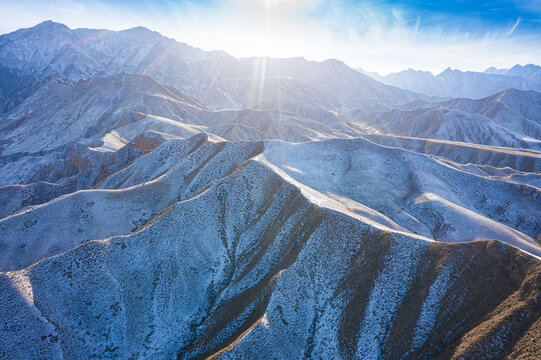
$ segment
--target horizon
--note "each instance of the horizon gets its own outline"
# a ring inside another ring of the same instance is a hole
[[[99,28],[118,30],[142,26],[168,37],[206,51],[222,50],[235,57],[263,57],[282,58],[301,57],[315,61],[337,59],[352,67],[384,75],[410,69],[429,71],[435,76],[449,67],[463,71],[484,71],[489,68],[510,68],[516,64],[537,64],[541,58],[541,5],[532,0],[524,1],[499,0],[468,4],[458,0],[427,4],[414,0],[357,1],[341,0],[326,1],[316,0],[209,0],[198,2],[188,0],[151,2],[140,0],[130,3],[125,0],[76,2],[70,0],[16,3],[0,0],[7,20],[0,26],[0,32],[4,34],[23,28],[27,28],[50,19],[72,28]]]

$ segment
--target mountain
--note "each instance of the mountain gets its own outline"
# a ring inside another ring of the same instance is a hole
[[[0,137],[0,359],[84,359],[88,358],[219,359],[407,359],[540,358],[538,335],[541,329],[541,92],[509,89],[481,98],[433,98],[379,83],[336,60],[314,62],[303,59],[235,58],[220,51],[205,52],[141,27],[122,31],[71,29],[59,23],[47,22],[0,37]],[[411,75],[422,77],[430,84],[431,74],[410,70]],[[527,67],[521,75],[535,77],[535,69]]]
[[[435,139],[441,139],[487,145],[541,150],[541,93],[509,89],[480,100],[464,99],[455,99],[408,110],[395,109],[390,111],[375,113],[367,117],[360,116],[354,124],[361,128],[377,129],[379,132],[394,135]]]
[[[534,65],[523,66],[517,65],[510,70],[500,70],[493,68],[488,69],[484,72],[479,72],[454,70],[450,68],[435,76],[429,72],[411,69],[383,76],[374,76],[374,78],[386,84],[413,91],[427,95],[445,98],[452,97],[463,97],[475,99],[480,99],[510,88],[521,90],[530,90],[541,91],[541,67]]]
[[[16,120],[6,123],[2,128],[4,136],[8,139],[2,149],[2,156],[23,152],[34,153],[54,150],[69,143],[79,141],[82,136],[90,140],[103,135],[108,131],[128,123],[127,109],[142,112],[148,112],[151,108],[153,114],[174,117],[181,117],[189,121],[194,118],[197,110],[209,110],[206,106],[195,99],[187,96],[171,88],[167,88],[158,83],[150,77],[143,75],[132,75],[123,73],[109,77],[98,77],[87,80],[80,80],[65,96],[71,99],[67,105],[62,97],[58,97],[49,103]],[[61,123],[61,129],[56,125]]]
[[[203,104],[173,89],[165,88],[148,76],[138,75],[118,74],[107,78],[93,78],[89,80],[80,80],[75,86],[51,86],[44,90],[40,97],[30,97],[14,110],[23,116],[8,121],[1,125],[0,146],[0,165],[3,169],[0,181],[2,185],[27,183],[35,174],[48,169],[49,176],[41,175],[40,180],[53,182],[58,180],[58,172],[63,173],[79,168],[89,160],[81,161],[85,157],[89,158],[103,157],[103,153],[87,149],[102,144],[101,138],[114,129],[140,119],[130,109],[144,111],[151,108],[156,115],[182,116],[189,119],[194,116],[194,109],[207,109]],[[124,145],[135,138],[138,134],[132,138],[122,141]],[[44,98],[51,101],[44,103]]]
[[[2,170],[0,185],[25,184],[36,179],[38,172],[40,181],[57,181],[59,168],[73,175],[73,170],[81,167],[81,161],[86,164],[100,162],[112,151],[116,151],[148,131],[156,131],[176,136],[186,137],[202,132],[214,134],[229,140],[252,140],[279,139],[296,142],[337,137],[349,137],[350,130],[344,127],[344,122],[327,111],[319,110],[318,121],[293,113],[277,110],[235,110],[215,112],[199,101],[173,88],[161,84],[148,75],[120,73],[115,75],[80,80],[73,86],[55,83],[50,86],[45,86],[14,109],[0,127],[0,166]]]
[[[0,67],[0,103],[1,105],[0,112],[5,112],[9,111],[42,86],[43,84],[41,80],[35,76],[30,75],[26,76],[22,74],[18,71],[2,67]]]
[[[515,76],[519,76],[526,79],[538,82],[541,81],[541,66],[537,65],[530,64],[523,66],[517,64],[513,67],[505,72],[505,75]]]
[[[538,311],[540,262],[504,242],[540,255],[541,248],[526,235],[497,222],[514,223],[513,215],[527,214],[523,227],[525,232],[540,219],[532,216],[539,192],[459,172],[424,156],[376,145],[364,140],[334,140],[293,145],[281,142],[224,142],[198,137],[185,140],[170,139],[104,181],[99,189],[77,192],[0,221],[3,242],[1,283],[2,341],[3,356],[91,357],[95,355],[192,358],[210,356],[225,358],[249,357],[253,351],[274,356],[357,357],[452,357],[521,354],[536,347],[532,342]],[[451,243],[435,242],[413,230]],[[373,197],[371,193],[380,193],[387,188],[386,197]],[[498,238],[506,242],[476,240],[486,238]],[[415,172],[416,167],[426,169],[422,175]],[[465,219],[476,224],[476,233]]]
[[[321,63],[308,61],[303,58],[280,59],[260,58],[237,59],[222,52],[206,52],[175,41],[142,27],[117,32],[105,30],[79,29],[72,30],[62,24],[47,21],[30,28],[0,36],[0,66],[29,75],[45,77],[52,72],[60,73],[74,81],[87,77],[109,75],[124,72],[150,75],[163,84],[175,87],[181,91],[200,100],[215,110],[252,107],[269,102],[274,103],[278,100],[319,104],[330,110],[346,107],[378,107],[408,102],[425,96],[384,85],[351,69],[338,60],[329,60]]]
[[[494,67],[491,67],[487,69],[482,73],[493,74],[504,74],[509,70],[507,69],[498,69]],[[521,65],[516,65],[519,66]]]

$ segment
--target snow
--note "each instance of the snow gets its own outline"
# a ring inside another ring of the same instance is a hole
[[[423,346],[436,321],[441,302],[450,286],[458,276],[455,272],[460,271],[452,261],[443,265],[439,270],[437,278],[431,285],[428,291],[428,294],[423,303],[421,308],[421,312],[417,321],[417,326],[414,331],[411,348],[411,352]]]
[[[382,353],[388,334],[389,329],[405,295],[408,290],[414,274],[418,259],[427,245],[420,242],[410,241],[412,242],[401,241],[392,243],[389,251],[386,256],[386,262],[377,277],[370,293],[360,330],[357,348],[357,357],[375,359],[383,357]]]

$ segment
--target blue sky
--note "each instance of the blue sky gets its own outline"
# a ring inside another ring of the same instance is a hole
[[[0,33],[6,33],[22,27],[28,27],[47,19],[64,23],[72,28],[80,27],[122,29],[142,25],[183,42],[208,50],[222,49],[236,56],[265,56],[282,57],[303,56],[314,61],[335,58],[345,61],[348,65],[382,73],[393,72],[408,68],[423,69],[437,73],[449,66],[460,69],[480,71],[492,66],[509,67],[515,64],[541,63],[541,0],[504,0],[484,1],[446,0],[437,1],[397,0],[364,1],[342,0],[208,0],[199,1],[181,0],[146,1],[142,0],[89,0],[85,1],[63,0],[26,0],[22,1],[0,0],[3,21],[0,25]]]

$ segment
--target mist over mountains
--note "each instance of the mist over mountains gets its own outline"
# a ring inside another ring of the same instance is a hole
[[[538,358],[541,354],[541,121],[541,67],[532,65],[474,73],[448,70],[438,76],[412,70],[383,77],[367,76],[337,60],[315,62],[304,59],[236,58],[220,51],[206,52],[140,27],[122,31],[75,29],[48,21],[0,37],[0,357],[8,359],[155,358],[286,359],[309,358],[365,359]]]

